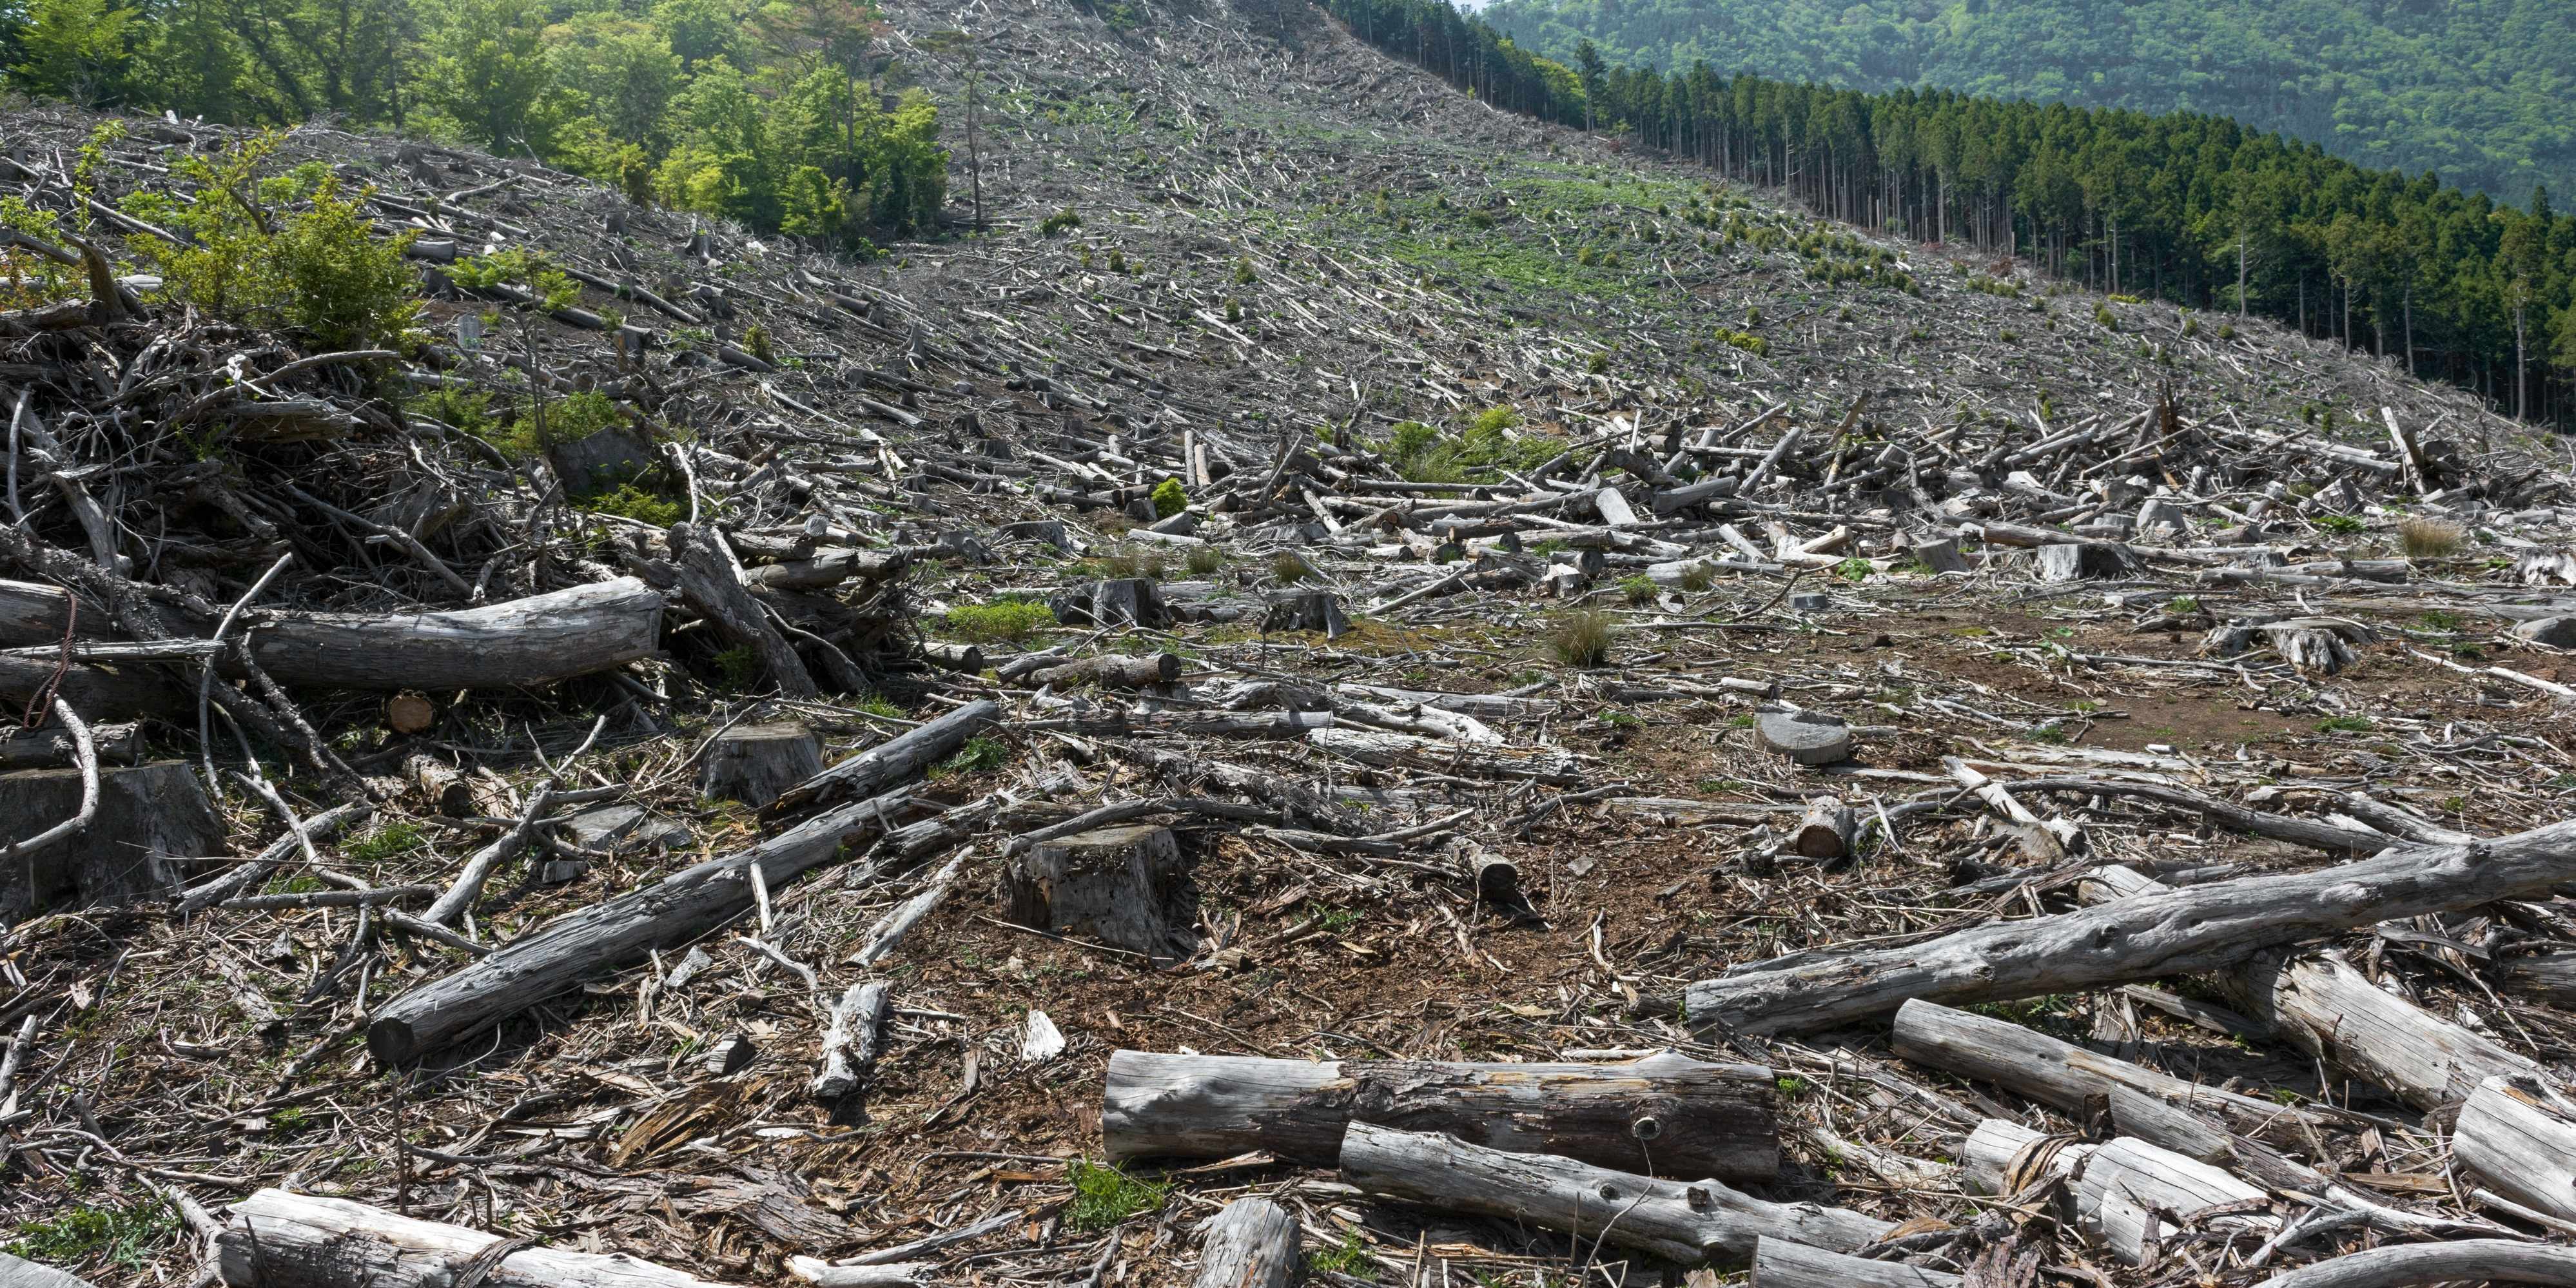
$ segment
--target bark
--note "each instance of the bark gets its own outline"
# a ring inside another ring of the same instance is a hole
[[[1751,1280],[1752,1288],[1954,1288],[1963,1283],[1962,1277],[1894,1262],[1869,1260],[1821,1250],[1769,1236],[1759,1239],[1753,1257]]]
[[[2561,1220],[2576,1220],[2576,1120],[2502,1078],[2488,1080],[2474,1091],[2460,1111],[2452,1139],[2453,1156],[2505,1198]]]
[[[227,830],[189,767],[177,761],[99,770],[90,820],[74,837],[0,862],[0,926],[55,908],[124,904],[163,894],[176,886],[175,861],[225,854]],[[75,816],[86,795],[83,772],[74,769],[24,771],[0,777],[0,855],[17,842],[39,835]]]
[[[2478,1239],[2444,1243],[2389,1246],[2351,1254],[2277,1275],[2262,1282],[2256,1288],[2412,1288],[2417,1285],[2488,1282],[2497,1283],[2576,1284],[2576,1248],[2533,1244],[2505,1239]]]
[[[417,1219],[342,1199],[292,1194],[278,1189],[262,1189],[231,1208],[232,1220],[216,1242],[216,1266],[222,1283],[233,1288],[443,1288],[470,1274],[479,1257],[505,1242],[502,1237],[465,1227]],[[502,1254],[481,1280],[485,1288],[723,1288],[689,1273],[620,1254],[588,1253],[549,1247],[523,1247]]]
[[[2269,1101],[2203,1086],[2055,1039],[2017,1024],[1919,1000],[1905,1002],[1895,1018],[1890,1044],[1896,1055],[1911,1062],[1998,1086],[2062,1110],[2077,1119],[2096,1118],[2111,1106],[2114,1090],[2124,1088],[2163,1102],[2264,1114],[2297,1113]]]
[[[879,1053],[884,1026],[892,1013],[891,985],[883,981],[867,981],[852,985],[835,1005],[821,1046],[820,1071],[809,1087],[809,1092],[817,1101],[835,1101],[857,1089]]]
[[[1161,826],[1132,824],[1101,827],[1031,846],[1012,856],[1002,874],[1001,890],[1005,920],[1041,930],[1078,932],[1153,956],[1180,957],[1195,951],[1194,919],[1186,891],[1188,868],[1172,832]]]
[[[20,730],[0,737],[0,772],[67,767],[77,765],[74,739],[60,726],[50,726],[33,731]],[[131,723],[91,726],[90,731],[94,752],[100,762],[132,763],[140,753],[141,743],[138,727]]]
[[[1104,1151],[1111,1157],[1219,1158],[1262,1149],[1294,1164],[1334,1166],[1351,1122],[1450,1136],[1506,1152],[1562,1155],[1592,1165],[1671,1176],[1758,1183],[1777,1179],[1781,1160],[1771,1071],[1757,1066],[1709,1064],[1668,1052],[1626,1064],[1497,1064],[1356,1060],[1325,1062],[1226,1056],[1170,1055],[1122,1049],[1110,1061],[1101,1120]]]
[[[807,870],[833,862],[851,849],[872,841],[914,804],[906,793],[853,801],[735,854],[697,864],[643,888],[554,920],[447,976],[414,987],[378,1007],[368,1024],[368,1046],[380,1065],[405,1064],[579,985],[583,981],[644,959],[655,949],[677,949],[740,917],[754,906],[747,870],[756,863],[773,893]]]
[[[818,551],[811,555],[745,569],[742,580],[749,585],[778,590],[811,590],[836,585],[845,580],[879,581],[900,574],[908,567],[908,553],[902,550],[875,550],[835,548]]]
[[[2075,1143],[1998,1118],[1981,1123],[1963,1149],[1966,1170],[1996,1193],[2014,1194],[2043,1181],[2061,1181],[2074,1200],[2078,1229],[2129,1265],[2148,1261],[2151,1245],[2185,1232],[2174,1218],[2212,1207],[2263,1204],[2265,1192],[2217,1168],[2132,1137],[2118,1137],[2098,1145]],[[2212,1228],[2263,1235],[2279,1229],[2279,1219],[2259,1209],[2209,1217]]]
[[[1146,656],[1102,655],[1044,668],[1020,677],[1019,682],[1030,686],[1049,685],[1062,689],[1089,683],[1104,688],[1132,689],[1172,683],[1178,679],[1182,669],[1181,660],[1176,654],[1161,653]]]
[[[653,655],[658,647],[663,600],[639,579],[620,578],[474,609],[392,615],[271,613],[247,633],[252,660],[282,685],[390,691],[511,688],[545,683],[612,668]],[[158,683],[130,673],[114,681],[92,680],[102,691],[86,703],[67,685],[65,693],[84,709],[106,715],[170,705]],[[23,630],[10,643],[58,643],[65,627],[62,611],[49,618],[19,616],[39,629],[31,640]],[[0,695],[13,691],[29,659],[0,659]],[[45,659],[36,675],[50,674],[54,663]],[[106,620],[84,610],[80,623]]]
[[[2297,874],[2266,874],[2133,898],[2061,915],[1987,925],[1918,944],[1856,952],[1824,951],[1759,963],[1689,986],[1688,1013],[1697,1028],[1760,1034],[1807,1032],[1885,1015],[1913,997],[1950,1004],[2082,991],[2164,975],[2220,969],[2278,945],[2391,919],[2536,896],[2576,877],[2576,823],[2560,823],[2495,840],[2464,845],[2406,845],[2358,862]]]
[[[787,790],[771,805],[774,813],[851,797],[872,796],[897,783],[916,777],[936,762],[954,753],[968,738],[996,720],[1002,709],[993,701],[981,700],[965,705],[879,745],[845,759]]]
[[[714,530],[681,522],[669,530],[668,543],[683,600],[733,645],[753,650],[782,696],[793,699],[811,699],[821,692],[788,640],[769,619],[764,608],[743,585],[743,574]]]
[[[1792,849],[1801,856],[1818,859],[1838,859],[1850,853],[1856,829],[1855,812],[1836,798],[1821,796],[1811,800],[1792,837]]]
[[[1298,1269],[1299,1226],[1296,1218],[1279,1205],[1263,1198],[1249,1197],[1234,1200],[1206,1222],[1199,1270],[1192,1288],[1288,1288]]]
[[[789,789],[823,771],[820,741],[807,728],[792,721],[757,725],[738,725],[719,734],[707,747],[700,765],[699,793],[706,798],[737,800],[756,808],[765,807]]]
[[[2509,959],[2498,968],[2498,986],[2510,992],[2561,1007],[2576,1007],[2576,953],[2545,953]]]

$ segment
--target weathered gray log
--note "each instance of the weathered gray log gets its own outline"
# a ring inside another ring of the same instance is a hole
[[[642,960],[654,949],[680,947],[744,915],[754,903],[747,869],[756,863],[773,893],[809,869],[827,864],[898,823],[912,804],[907,795],[897,794],[849,802],[733,855],[705,861],[642,888],[556,919],[447,976],[413,987],[376,1008],[368,1027],[369,1049],[381,1065],[403,1064],[499,1022],[599,975]]]
[[[909,557],[905,549],[875,550],[848,548],[823,549],[809,556],[749,567],[742,578],[751,585],[780,590],[804,590],[832,586],[846,580],[878,581],[901,574],[908,565]]]
[[[789,789],[823,771],[820,741],[804,725],[792,721],[752,725],[738,725],[715,736],[703,754],[698,782],[701,795],[711,799],[739,801],[756,808],[765,807]]]
[[[2561,1220],[2576,1221],[2576,1120],[2542,1102],[2545,1097],[2518,1088],[2507,1079],[2495,1078],[2480,1085],[2461,1108],[2452,1138],[2453,1156],[2505,1198]]]
[[[30,1261],[24,1260],[0,1250],[0,1288],[94,1288],[90,1282],[60,1270]]]
[[[190,768],[181,762],[157,762],[133,767],[100,769],[96,803],[88,825],[75,835],[0,865],[0,925],[12,924],[49,908],[124,905],[174,889],[177,874],[170,860],[223,855],[227,831]],[[29,770],[0,776],[0,851],[55,827],[78,813],[84,796],[84,776],[78,769]]]
[[[1364,1122],[1415,1132],[1435,1132],[1507,1152],[1563,1155],[1593,1165],[1673,1176],[1760,1183],[1777,1179],[1781,1158],[1772,1071],[1758,1066],[1703,1063],[1671,1052],[1616,1064],[1523,1064],[1358,1060],[1323,1062],[1247,1057],[1180,1055],[1120,1050],[1109,1061],[1101,1118],[1102,1146],[1109,1157],[1219,1158],[1262,1149],[1295,1164],[1334,1166],[1349,1123]]]
[[[2044,1180],[2061,1180],[2075,1200],[2078,1228],[2128,1264],[2139,1264],[2150,1243],[2178,1233],[2168,1214],[2187,1214],[2218,1205],[2261,1205],[2266,1193],[2221,1169],[2129,1136],[2094,1145],[2049,1136],[2008,1120],[1988,1119],[1972,1133],[1962,1151],[1964,1173],[1994,1193],[2013,1193]],[[2278,1229],[2279,1219],[2260,1212],[2233,1212],[2214,1218],[2216,1228],[2263,1234]]]
[[[2060,915],[1987,925],[1913,945],[1853,952],[1827,950],[1749,965],[1688,987],[1688,1014],[1697,1028],[1763,1034],[1806,1032],[1887,1014],[1911,997],[1959,1004],[2085,990],[2163,975],[2221,969],[2271,947],[2391,919],[2538,895],[2576,877],[2576,823],[2561,823],[2474,845],[2406,845],[2361,861],[2303,873],[2266,874],[2136,897]]]
[[[915,778],[936,762],[952,754],[971,737],[995,721],[1001,712],[998,702],[979,699],[828,767],[786,791],[773,804],[772,811],[784,811],[855,796],[873,796],[891,785]]]
[[[72,737],[57,724],[31,731],[20,730],[0,738],[0,772],[67,767],[77,764]],[[127,723],[89,726],[93,750],[101,763],[132,763],[140,753],[141,741],[137,724]]]
[[[922,654],[925,659],[942,668],[971,675],[980,674],[986,667],[987,661],[980,648],[972,644],[933,641],[923,644]]]
[[[2560,1007],[2576,1007],[2576,952],[2535,954],[2507,959],[2497,967],[2497,985],[2504,990]]]
[[[781,695],[793,699],[811,699],[821,692],[785,635],[769,619],[765,608],[744,588],[743,574],[715,531],[685,523],[673,524],[667,535],[668,550],[678,574],[680,594],[689,607],[715,626],[720,635],[735,646],[752,649]]]
[[[69,614],[70,595],[66,591],[51,585],[0,578],[0,646],[25,646],[59,644],[69,623],[76,639],[103,639],[113,634],[110,619],[105,610],[85,604],[74,623]]]
[[[2335,954],[2264,951],[2211,978],[2247,1015],[2311,1055],[2383,1087],[2420,1110],[2459,1102],[2490,1077],[2547,1077],[2535,1061],[2373,984],[2362,972]],[[2158,894],[2170,889],[2127,867],[2100,868],[2081,887],[2087,899]]]
[[[1142,656],[1103,654],[1034,671],[1018,678],[1018,683],[1032,686],[1051,685],[1060,690],[1088,683],[1104,688],[1132,689],[1172,683],[1179,678],[1182,668],[1181,659],[1173,653],[1158,653]]]
[[[1245,1197],[1233,1201],[1204,1223],[1200,1266],[1192,1288],[1288,1288],[1298,1269],[1299,1226],[1296,1218],[1279,1205],[1261,1197]]]
[[[2440,1243],[2388,1246],[2351,1254],[2275,1275],[2255,1288],[2414,1288],[2419,1285],[2475,1283],[2528,1283],[2563,1286],[2576,1284],[2576,1248],[2535,1244],[2506,1239],[2477,1239]]]
[[[449,1283],[503,1237],[466,1227],[421,1220],[346,1200],[263,1189],[231,1207],[229,1224],[216,1241],[216,1260],[221,1282],[234,1288],[438,1288]],[[622,1254],[599,1254],[530,1245],[503,1255],[482,1281],[491,1288],[724,1288],[689,1273]]]
[[[829,1024],[821,1045],[820,1071],[809,1087],[809,1094],[819,1101],[837,1101],[857,1088],[867,1074],[879,1052],[884,1026],[892,1013],[891,985],[884,981],[864,981],[851,986],[832,1009]]]
[[[138,662],[111,667],[76,662],[62,669],[56,659],[0,655],[0,703],[21,708],[42,693],[53,692],[84,714],[98,718],[120,720],[149,716],[173,719],[194,709],[194,692],[183,692]]]
[[[1822,1250],[1773,1237],[1761,1237],[1754,1251],[1751,1276],[1751,1288],[1955,1288],[1964,1282],[1960,1276],[1894,1262],[1871,1260]]]
[[[1853,810],[1837,798],[1821,796],[1811,799],[1792,836],[1791,848],[1801,856],[1817,859],[1838,859],[1850,853],[1856,832],[1856,818]]]
[[[1776,1203],[1754,1198],[1712,1179],[1686,1183],[1611,1171],[1557,1156],[1511,1153],[1470,1145],[1444,1135],[1407,1132],[1355,1121],[1348,1129],[1339,1157],[1342,1180],[1370,1195],[1401,1199],[1444,1210],[1566,1231],[1585,1246],[1599,1239],[1683,1264],[1750,1257],[1758,1238],[1773,1237],[1836,1251],[1850,1251],[1883,1237],[1892,1223],[1857,1212],[1809,1203]]]
[[[1153,956],[1186,956],[1197,947],[1186,897],[1188,866],[1170,829],[1146,823],[1100,827],[1035,845],[1014,854],[1001,870],[1001,894],[1004,920],[1041,930],[1081,933]]]
[[[2124,1087],[2160,1101],[2268,1114],[2299,1112],[2265,1100],[2200,1085],[2049,1037],[2024,1026],[1917,999],[1904,1003],[1894,1018],[1890,1047],[1900,1058],[1976,1081],[1988,1082],[2059,1109],[2078,1119],[2097,1117],[2110,1107],[2114,1089]]]

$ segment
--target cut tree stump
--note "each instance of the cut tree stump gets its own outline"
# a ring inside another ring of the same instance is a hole
[[[1156,582],[1150,579],[1130,578],[1076,584],[1057,594],[1049,604],[1061,624],[1110,626],[1131,625],[1151,628],[1165,625],[1169,620]]]
[[[1246,1057],[1182,1055],[1120,1050],[1110,1059],[1101,1114],[1102,1145],[1110,1158],[1220,1158],[1260,1149],[1302,1165],[1334,1166],[1349,1123],[1364,1122],[1416,1132],[1435,1132],[1507,1152],[1558,1154],[1598,1166],[1745,1182],[1774,1181],[1781,1167],[1773,1072],[1758,1066],[1703,1063],[1670,1052],[1618,1064],[1543,1063],[1521,1064],[1354,1060],[1322,1062]]]
[[[1271,599],[1265,611],[1261,628],[1266,632],[1321,632],[1331,641],[1350,631],[1350,624],[1338,596],[1328,591],[1307,590]]]
[[[2545,1098],[2521,1089],[2505,1078],[2493,1078],[2478,1086],[2460,1110],[2452,1138],[2453,1156],[2505,1198],[2561,1220],[2576,1221],[2576,1120],[2542,1102]]]
[[[422,1220],[346,1200],[263,1189],[231,1207],[231,1220],[216,1241],[216,1270],[229,1288],[426,1288],[453,1283],[487,1249],[503,1241],[501,1236],[466,1227]],[[725,1288],[686,1272],[628,1256],[530,1246],[503,1255],[482,1280],[487,1288]]]
[[[1079,933],[1156,957],[1183,957],[1196,950],[1186,864],[1176,838],[1170,829],[1146,823],[1103,827],[1034,845],[1010,859],[1001,872],[1004,919],[1039,930]]]
[[[973,735],[981,732],[998,718],[1001,708],[995,701],[979,699],[871,748],[850,756],[789,789],[772,804],[773,813],[846,798],[872,796],[895,784],[918,776],[935,763],[951,755]]]
[[[101,768],[96,809],[86,829],[24,857],[0,864],[0,925],[12,924],[51,909],[126,904],[166,894],[178,885],[171,861],[226,854],[227,829],[207,799],[195,773],[183,762],[167,761],[126,768]],[[0,848],[50,829],[78,814],[83,795],[82,772],[67,768],[0,774]]]
[[[2300,873],[2270,873],[2139,896],[2063,914],[1989,924],[1900,948],[1814,952],[1746,966],[1688,986],[1688,1015],[1695,1028],[1761,1035],[1810,1032],[1887,1014],[1912,998],[1955,1004],[2082,991],[2165,975],[2225,968],[2272,947],[2387,920],[2540,895],[2576,877],[2576,823],[2562,822],[2489,842],[2396,846],[2366,860]]]
[[[1849,725],[1839,718],[1817,712],[1762,711],[1755,718],[1756,741],[1765,749],[1788,757],[1796,763],[1809,766],[1831,764],[1849,759],[1851,743]]]
[[[1244,1197],[1231,1202],[1204,1223],[1200,1266],[1192,1288],[1288,1288],[1300,1266],[1297,1257],[1300,1230],[1296,1218],[1279,1205],[1261,1197]]]
[[[1712,1179],[1686,1183],[1604,1169],[1561,1157],[1490,1150],[1445,1137],[1353,1122],[1339,1154],[1342,1181],[1372,1196],[1400,1199],[1442,1210],[1576,1233],[1586,1241],[1606,1241],[1689,1266],[1711,1259],[1742,1260],[1751,1254],[1758,1238],[1773,1237],[1834,1251],[1851,1251],[1883,1237],[1893,1224],[1868,1215],[1807,1202],[1777,1203],[1751,1197]]]
[[[699,781],[700,794],[710,799],[739,801],[755,808],[764,808],[796,784],[806,781],[824,769],[820,740],[801,723],[782,722],[756,725],[738,725],[719,734],[707,747],[702,760]]]

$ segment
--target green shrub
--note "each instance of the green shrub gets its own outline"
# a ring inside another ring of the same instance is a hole
[[[1001,766],[1009,760],[1008,745],[990,735],[978,734],[969,738],[958,751],[931,771],[931,778],[944,778],[968,775]]]
[[[1046,605],[1024,600],[1002,600],[982,605],[954,605],[945,612],[945,622],[950,632],[969,642],[980,644],[1024,641],[1043,628],[1054,624],[1054,615]]]
[[[376,862],[420,848],[427,839],[422,829],[416,824],[406,820],[393,820],[381,824],[359,839],[344,846],[343,853],[351,862],[364,863]]]
[[[1308,1254],[1307,1261],[1311,1270],[1372,1282],[1376,1279],[1375,1259],[1360,1238],[1356,1229],[1345,1229],[1340,1244],[1318,1249]],[[1480,1275],[1479,1284],[1486,1282]]]
[[[1185,490],[1177,478],[1168,477],[1153,488],[1150,496],[1158,519],[1167,519],[1179,514],[1187,509],[1189,501]]]
[[[17,1228],[17,1237],[3,1247],[12,1255],[40,1263],[77,1266],[96,1261],[138,1273],[177,1235],[180,1225],[178,1212],[158,1197],[144,1195],[118,1206],[76,1205],[48,1219],[25,1222]]]
[[[1080,1233],[1097,1233],[1114,1227],[1135,1216],[1162,1208],[1170,1186],[1154,1184],[1134,1177],[1119,1167],[1078,1159],[1067,1167],[1066,1178],[1075,1193],[1063,1210],[1064,1224]]]
[[[1041,220],[1038,230],[1041,236],[1051,237],[1071,229],[1079,228],[1083,222],[1077,211],[1069,206]]]
[[[1259,280],[1248,258],[1239,256],[1235,262],[1233,280],[1237,286],[1249,286]]]
[[[1186,561],[1188,569],[1193,576],[1205,576],[1217,572],[1223,564],[1223,554],[1214,546],[1202,545],[1189,549]]]
[[[579,498],[578,507],[591,512],[619,516],[659,528],[667,528],[687,517],[688,510],[685,502],[646,491],[633,482],[627,482],[610,491]]]
[[[2116,332],[2120,329],[2118,319],[2107,304],[2097,305],[2095,320],[2104,329]]]
[[[1626,601],[1632,605],[1642,605],[1651,602],[1655,597],[1657,588],[1652,579],[1640,573],[1623,579],[1618,585]]]
[[[491,440],[503,454],[519,460],[535,456],[558,444],[578,441],[595,433],[627,424],[627,417],[617,402],[606,394],[595,391],[582,391],[544,404],[541,411],[523,411]]]

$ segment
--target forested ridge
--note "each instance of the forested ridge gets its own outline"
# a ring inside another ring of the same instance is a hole
[[[1705,61],[1721,76],[1741,72],[1882,92],[1911,86],[2141,111],[2197,110],[2262,124],[2366,166],[2437,172],[2456,184],[2520,204],[2538,183],[2566,191],[2576,179],[2576,126],[2564,108],[2576,86],[2576,8],[2540,0],[2394,3],[2382,0],[2042,0],[2023,2],[1900,0],[1499,0],[1484,15],[1523,45],[1568,63],[1587,38],[1612,62],[1674,70]]]
[[[103,0],[31,0],[0,31],[12,89],[90,106],[160,111],[232,125],[292,125],[319,118],[429,137],[539,161],[616,185],[637,201],[736,219],[760,230],[804,235],[851,247],[933,225],[944,196],[947,166],[933,103],[918,90],[899,90],[874,7],[851,0],[552,0],[166,0],[134,8]]]
[[[2475,389],[2508,413],[2563,424],[2576,371],[2576,219],[2553,212],[2545,186],[2519,207],[2449,185],[2436,176],[2366,169],[2307,144],[2201,112],[2154,114],[1906,89],[1882,94],[1740,74],[1723,77],[1705,62],[1675,73],[1615,65],[1585,46],[1571,67],[1531,53],[1487,23],[1434,0],[1330,0],[1330,9],[1364,39],[1498,105],[1696,161],[1743,180],[1787,187],[1820,213],[1891,233],[2030,258],[2046,270],[2108,292],[2270,317]],[[1709,245],[1749,235],[1711,209],[1696,214]]]

